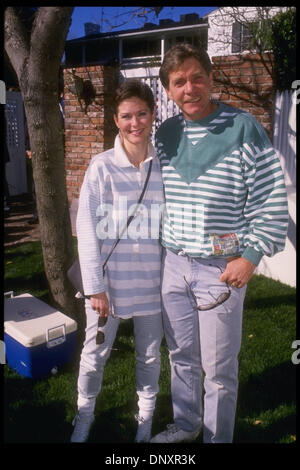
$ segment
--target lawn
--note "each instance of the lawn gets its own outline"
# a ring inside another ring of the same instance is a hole
[[[240,382],[234,443],[293,443],[296,439],[296,367],[291,360],[293,350],[291,346],[296,337],[296,289],[256,274],[249,283],[245,302],[242,346],[240,356]],[[72,363],[59,370],[56,375],[37,380],[22,378],[7,365],[4,366],[4,440],[8,443],[68,443],[73,428],[71,423],[76,411],[76,385],[81,344],[78,344],[78,352]],[[133,443],[136,430],[134,415],[137,411],[135,389],[135,365],[132,321],[121,321],[119,332],[114,347],[104,373],[102,392],[97,401],[95,422],[88,441],[107,443]],[[13,290],[16,295],[27,292],[49,303],[49,297],[43,267],[40,242],[33,242],[5,251],[5,291]],[[159,393],[153,426],[153,433],[161,431],[172,419],[170,388],[170,376],[167,347],[164,340],[161,348],[162,360]]]

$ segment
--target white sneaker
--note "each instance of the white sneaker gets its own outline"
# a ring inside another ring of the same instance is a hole
[[[71,442],[77,443],[82,442],[86,442],[89,434],[90,429],[94,420],[94,414],[84,413],[78,413],[75,417],[72,423],[75,427],[71,437]]]
[[[138,422],[138,426],[137,433],[135,438],[135,442],[138,443],[149,442],[151,437],[152,419],[152,417],[146,420],[138,415],[135,415],[135,418]]]
[[[166,430],[158,434],[150,440],[150,443],[172,443],[187,442],[191,442],[196,439],[200,432],[200,430],[192,432],[188,432],[181,429],[175,424],[168,424]]]

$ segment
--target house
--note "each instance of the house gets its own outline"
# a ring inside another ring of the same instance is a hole
[[[210,57],[219,56],[227,56],[237,54],[247,54],[255,48],[252,41],[253,35],[251,31],[252,27],[258,29],[262,32],[265,25],[277,14],[287,10],[287,7],[251,6],[243,6],[235,7],[222,7],[212,11],[204,17],[208,23],[207,51]],[[268,50],[268,40],[266,37],[264,42],[263,34],[260,34],[260,45],[264,50]]]
[[[66,46],[66,67],[82,65],[82,66],[99,64],[118,63],[121,69],[126,75],[126,77],[144,75],[144,67],[149,74],[151,67],[159,66],[167,49],[177,42],[181,42],[185,41],[200,47],[207,47],[208,25],[207,19],[199,18],[197,13],[181,15],[180,21],[176,22],[171,19],[161,19],[158,25],[148,22],[141,28],[122,31],[114,31],[106,33],[96,32],[97,30],[89,23],[84,26],[87,34],[83,37],[67,41]]]
[[[188,42],[196,46],[207,48],[208,24],[207,19],[200,18],[197,13],[180,15],[180,21],[175,22],[171,19],[161,19],[158,24],[146,22],[142,28],[104,33],[98,32],[90,23],[85,25],[86,35],[83,37],[67,41],[65,52],[65,67],[69,68],[79,66],[106,65],[115,65],[119,67],[120,76],[124,78],[137,77],[143,79],[151,86],[158,104],[156,126],[160,125],[163,120],[178,112],[177,106],[169,100],[158,78],[159,74],[159,68],[165,53],[173,44],[180,42]],[[153,131],[155,132],[155,125]]]

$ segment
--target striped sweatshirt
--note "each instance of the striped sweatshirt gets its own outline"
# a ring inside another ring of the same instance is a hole
[[[156,136],[158,153],[161,163],[166,202],[166,208],[162,231],[162,245],[175,251],[185,253],[192,257],[230,257],[234,255],[240,255],[257,265],[263,255],[271,256],[284,249],[288,223],[287,197],[283,174],[279,160],[265,131],[251,114],[218,102],[218,108],[208,116],[198,121],[186,121],[182,114],[166,120],[159,129]]]
[[[161,312],[160,283],[161,247],[160,240],[161,207],[164,201],[163,187],[159,162],[151,143],[148,148],[148,156],[138,169],[130,163],[122,146],[119,136],[116,136],[114,148],[93,157],[86,172],[80,194],[76,224],[79,258],[85,295],[89,295],[106,291],[115,316],[127,318],[137,315],[155,314]],[[153,162],[151,174],[145,194],[132,222],[122,236],[108,261],[104,278],[102,272],[102,266],[116,239],[122,232],[129,216],[135,208],[143,188],[151,158]]]

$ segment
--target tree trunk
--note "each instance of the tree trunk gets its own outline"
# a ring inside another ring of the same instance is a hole
[[[25,107],[32,154],[32,163],[39,220],[41,240],[45,270],[53,298],[63,311],[74,314],[74,294],[66,276],[67,269],[70,265],[73,255],[73,245],[70,219],[66,188],[66,180],[64,154],[64,144],[63,131],[60,112],[56,98],[50,92],[42,91],[43,83],[35,83],[35,88],[28,87]],[[42,100],[36,98],[43,96]]]
[[[64,48],[65,41],[70,24],[73,8],[61,7],[40,7],[36,15],[29,38],[13,7],[7,7],[5,14],[5,48],[18,77],[21,92],[23,97],[28,128],[32,158],[33,175],[35,186],[45,272],[53,299],[60,310],[74,317],[81,308],[80,304],[74,297],[74,291],[65,273],[73,260],[73,248],[71,226],[67,196],[64,151],[64,135],[63,122],[59,106],[59,94],[58,81],[60,64]]]

